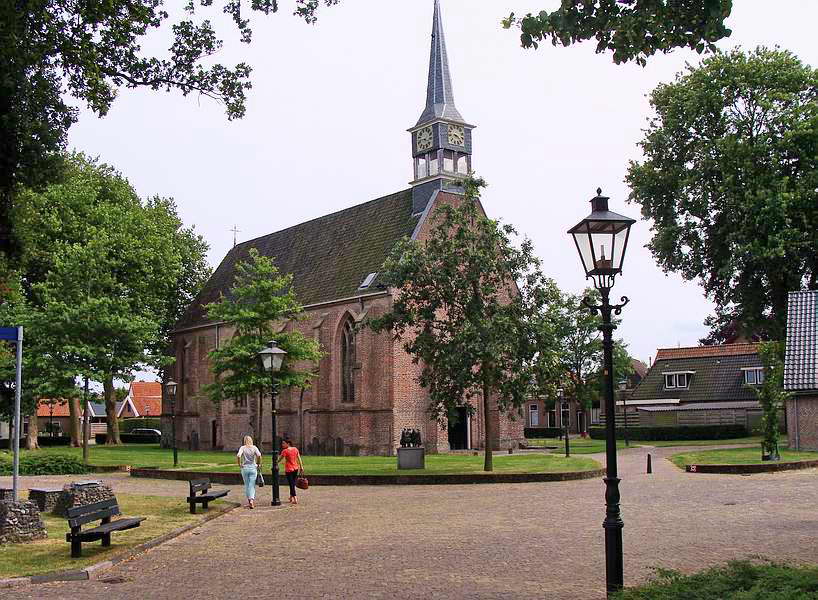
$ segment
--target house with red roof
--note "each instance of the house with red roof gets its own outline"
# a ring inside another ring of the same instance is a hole
[[[161,382],[134,381],[130,385],[128,396],[118,405],[117,418],[133,418],[137,417],[148,418],[153,417],[158,419],[161,415],[162,393]]]

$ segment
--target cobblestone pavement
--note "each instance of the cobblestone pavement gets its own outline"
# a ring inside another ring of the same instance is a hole
[[[604,599],[604,551],[603,547],[604,485],[600,480],[505,485],[314,488],[303,493],[299,507],[240,509],[105,572],[101,581],[61,583],[2,590],[4,600],[28,598],[102,600],[135,599],[172,599],[190,597],[257,599],[283,594],[289,598],[544,598],[549,600]],[[661,457],[680,452],[680,448],[636,448],[620,452],[626,585],[642,582],[654,566],[692,571],[732,559],[762,555],[770,558],[818,563],[818,469],[746,476],[686,474]],[[187,483],[132,479],[118,475],[102,477],[120,491],[186,496]],[[654,475],[644,474],[647,451],[654,455]],[[259,504],[269,504],[270,487],[264,488]],[[25,477],[23,488],[34,482]],[[241,497],[239,487],[230,496]]]

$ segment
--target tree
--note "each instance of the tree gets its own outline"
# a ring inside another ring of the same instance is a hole
[[[272,384],[269,375],[260,368],[258,352],[274,339],[287,354],[282,369],[274,375],[276,387],[309,387],[311,379],[316,375],[314,366],[323,356],[318,342],[307,338],[297,330],[277,332],[278,326],[302,318],[303,310],[292,288],[292,275],[280,273],[271,258],[260,255],[256,249],[251,249],[249,260],[237,262],[235,279],[227,297],[222,296],[219,302],[207,305],[208,317],[216,321],[223,322],[235,329],[234,336],[209,353],[210,367],[216,381],[203,388],[214,403],[247,396],[258,396],[259,405],[256,437],[261,441],[261,398],[269,392]]]
[[[108,443],[119,443],[114,379],[128,380],[132,372],[146,366],[160,367],[167,362],[160,350],[179,306],[196,291],[208,269],[202,268],[206,246],[191,230],[183,229],[172,201],[155,198],[143,204],[127,181],[110,167],[76,154],[65,159],[68,166],[66,179],[39,192],[25,191],[14,211],[21,237],[27,241],[22,256],[24,286],[34,310],[33,316],[44,343],[61,354],[61,361],[71,367],[74,376],[85,376],[103,384],[108,424]]]
[[[460,407],[474,414],[470,399],[476,396],[482,397],[484,419],[485,471],[492,471],[493,424],[490,417],[492,396],[496,396],[498,411],[506,413],[518,412],[531,390],[533,381],[549,379],[543,372],[556,367],[553,344],[545,343],[550,331],[529,326],[544,312],[542,307],[557,295],[556,286],[541,274],[529,240],[524,240],[518,249],[511,244],[514,227],[500,224],[485,217],[478,203],[483,180],[471,179],[464,182],[466,194],[461,206],[442,205],[433,213],[434,227],[428,240],[421,242],[405,240],[397,245],[383,267],[382,281],[396,291],[391,312],[371,321],[370,325],[375,332],[390,331],[422,368],[419,383],[429,390],[429,412],[443,427]]]
[[[687,47],[699,53],[716,50],[715,42],[730,36],[731,30],[724,25],[732,10],[732,0],[562,0],[560,8],[551,12],[545,11],[519,18],[512,14],[502,22],[505,28],[518,27],[521,31],[522,47],[536,49],[542,41],[550,39],[553,45],[567,46],[591,39],[597,40],[596,53],[611,52],[616,64],[632,61],[644,66],[649,58],[657,52],[668,53],[678,47]]]
[[[120,88],[143,88],[201,94],[224,104],[228,119],[243,117],[251,67],[243,62],[230,67],[211,61],[224,45],[206,14],[218,9],[232,18],[241,41],[248,44],[252,38],[248,12],[267,14],[278,11],[278,0],[223,0],[214,4],[213,0],[191,0],[183,5],[183,16],[176,20],[158,0],[134,0],[130,2],[74,2],[67,0],[47,0],[39,2],[5,0],[0,5],[0,103],[0,253],[14,248],[9,214],[18,185],[35,189],[56,181],[69,128],[77,121],[78,110],[66,99],[72,96],[100,116],[107,114]],[[143,39],[154,31],[170,29],[174,40],[166,56],[150,56],[142,50]],[[296,0],[294,13],[313,23],[320,5],[334,5],[340,0]]]
[[[699,67],[691,66],[672,83],[658,86],[651,94],[651,103],[656,112],[641,143],[646,160],[630,164],[627,181],[631,188],[630,200],[641,204],[643,216],[654,221],[650,250],[662,269],[680,273],[686,280],[698,280],[717,308],[714,330],[733,319],[751,332],[764,333],[768,339],[784,339],[788,291],[818,288],[818,86],[818,72],[785,51],[761,48],[746,54],[737,50],[706,59]]]
[[[779,460],[780,456],[778,448],[780,413],[784,406],[789,394],[784,391],[784,344],[780,342],[765,342],[760,345],[759,353],[764,369],[765,376],[762,385],[754,390],[760,402],[763,412],[761,426],[763,439],[762,444],[762,455],[768,455],[771,460]]]

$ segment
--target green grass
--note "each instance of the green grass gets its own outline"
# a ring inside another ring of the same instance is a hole
[[[681,468],[691,464],[718,464],[722,465],[745,464],[760,464],[764,462],[761,458],[761,446],[740,448],[691,452],[677,454],[670,457],[671,462]],[[818,460],[818,452],[801,452],[782,449],[780,453],[782,462],[786,462],[810,460]]]
[[[303,456],[307,474],[320,475],[411,475],[473,473],[483,472],[483,455],[481,451],[478,456],[459,454],[427,455],[425,470],[397,471],[397,457],[366,456],[362,457],[323,457]],[[494,455],[494,473],[541,473],[583,471],[600,468],[599,463],[589,458],[572,456],[567,460],[561,455],[528,454]],[[129,464],[133,467],[155,467],[172,470],[172,451],[158,447],[158,445],[92,446],[89,451],[90,464],[103,466]],[[234,452],[201,451],[197,452],[179,451],[179,470],[225,472],[238,471]],[[81,456],[81,448],[45,448],[31,452],[41,455],[58,455]],[[264,456],[264,470],[270,467],[269,456]]]
[[[761,443],[762,438],[759,436],[746,437],[730,439],[710,440],[669,440],[642,442],[638,443],[660,447],[693,446],[729,445],[738,444],[752,444],[756,445]]]
[[[606,441],[588,438],[571,438],[569,442],[571,454],[583,454],[604,453],[606,450]],[[526,444],[530,446],[556,446],[556,450],[551,450],[552,454],[564,453],[565,441],[554,438],[546,438],[544,439],[527,439]],[[624,440],[617,440],[617,448],[621,449],[626,448]],[[631,441],[630,447],[634,447],[645,442],[636,443]]]
[[[139,516],[148,518],[137,528],[112,534],[110,547],[104,549],[99,541],[83,544],[81,559],[70,559],[70,544],[65,541],[65,535],[69,530],[66,519],[46,513],[42,515],[48,534],[47,539],[30,543],[4,545],[0,546],[0,578],[6,578],[82,568],[107,559],[126,550],[193,522],[201,520],[206,516],[226,509],[231,504],[219,501],[210,505],[208,511],[199,510],[197,515],[191,515],[183,498],[175,498],[119,494],[116,495],[124,517]]]
[[[657,575],[653,581],[638,587],[627,589],[614,596],[612,600],[737,600],[801,600],[818,599],[818,567],[793,566],[782,564],[754,564],[744,561],[738,561],[691,575],[683,575],[675,571],[657,569]]]

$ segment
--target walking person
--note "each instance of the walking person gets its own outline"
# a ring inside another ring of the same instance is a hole
[[[290,491],[290,496],[289,503],[298,505],[298,501],[296,491],[296,480],[299,476],[299,472],[303,472],[303,463],[299,452],[290,439],[286,439],[282,441],[282,450],[278,458],[278,462],[285,461],[285,473]]]
[[[237,461],[240,468],[249,508],[254,510],[255,489],[258,473],[262,463],[260,450],[254,445],[252,437],[248,435],[243,438],[243,444],[239,449],[237,453]]]

